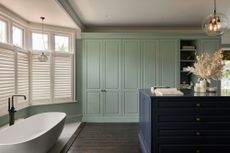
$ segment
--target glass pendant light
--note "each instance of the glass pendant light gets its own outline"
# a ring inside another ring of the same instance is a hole
[[[222,13],[220,13],[216,12],[216,0],[214,0],[214,12],[206,17],[203,21],[202,24],[202,30],[209,36],[216,36],[221,35],[223,34],[225,29],[227,28],[228,24],[228,18]]]
[[[44,47],[45,51],[46,49],[44,38],[44,21],[45,17],[41,16],[40,18],[42,21],[42,40]],[[38,60],[41,62],[47,62],[48,61],[48,57],[46,56],[44,52],[43,52],[39,55]]]
[[[48,58],[44,53],[43,51],[39,56],[38,59],[40,62],[47,62],[48,60]]]

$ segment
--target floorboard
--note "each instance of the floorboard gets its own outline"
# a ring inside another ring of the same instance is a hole
[[[66,153],[141,153],[139,144],[138,139],[138,124],[136,123],[86,123],[74,140]]]

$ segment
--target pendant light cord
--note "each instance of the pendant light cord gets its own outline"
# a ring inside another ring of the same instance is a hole
[[[44,50],[46,50],[44,38],[44,21],[45,17],[41,16],[40,18],[42,21],[42,38]]]
[[[216,16],[216,0],[214,0],[214,16]]]

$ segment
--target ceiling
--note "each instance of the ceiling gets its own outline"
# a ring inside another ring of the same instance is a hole
[[[0,3],[11,10],[27,20],[33,22],[40,22],[40,16],[45,16],[46,18],[45,23],[48,24],[74,28],[95,27],[166,27],[164,28],[173,27],[201,27],[202,20],[209,14],[213,12],[213,0],[203,0],[199,1],[195,0],[0,0]],[[217,0],[217,12],[223,12],[230,20],[230,0]]]
[[[66,12],[60,4],[55,0],[0,0],[0,4],[1,4],[15,13],[27,20],[31,22],[41,23],[41,21],[40,17],[43,16],[46,18],[44,21],[45,24],[55,25],[72,28],[78,28],[77,24],[76,24]]]
[[[165,27],[200,27],[203,19],[208,15],[213,12],[213,0],[199,0],[201,1],[193,0],[67,0],[72,6],[78,15],[84,25],[89,26],[142,26]],[[227,15],[230,20],[230,0],[217,0],[217,12],[221,12]]]

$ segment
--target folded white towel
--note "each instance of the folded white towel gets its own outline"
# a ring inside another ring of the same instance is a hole
[[[159,89],[155,89],[154,91],[157,96],[183,96],[184,94],[184,93],[180,91],[175,88],[161,88]]]

